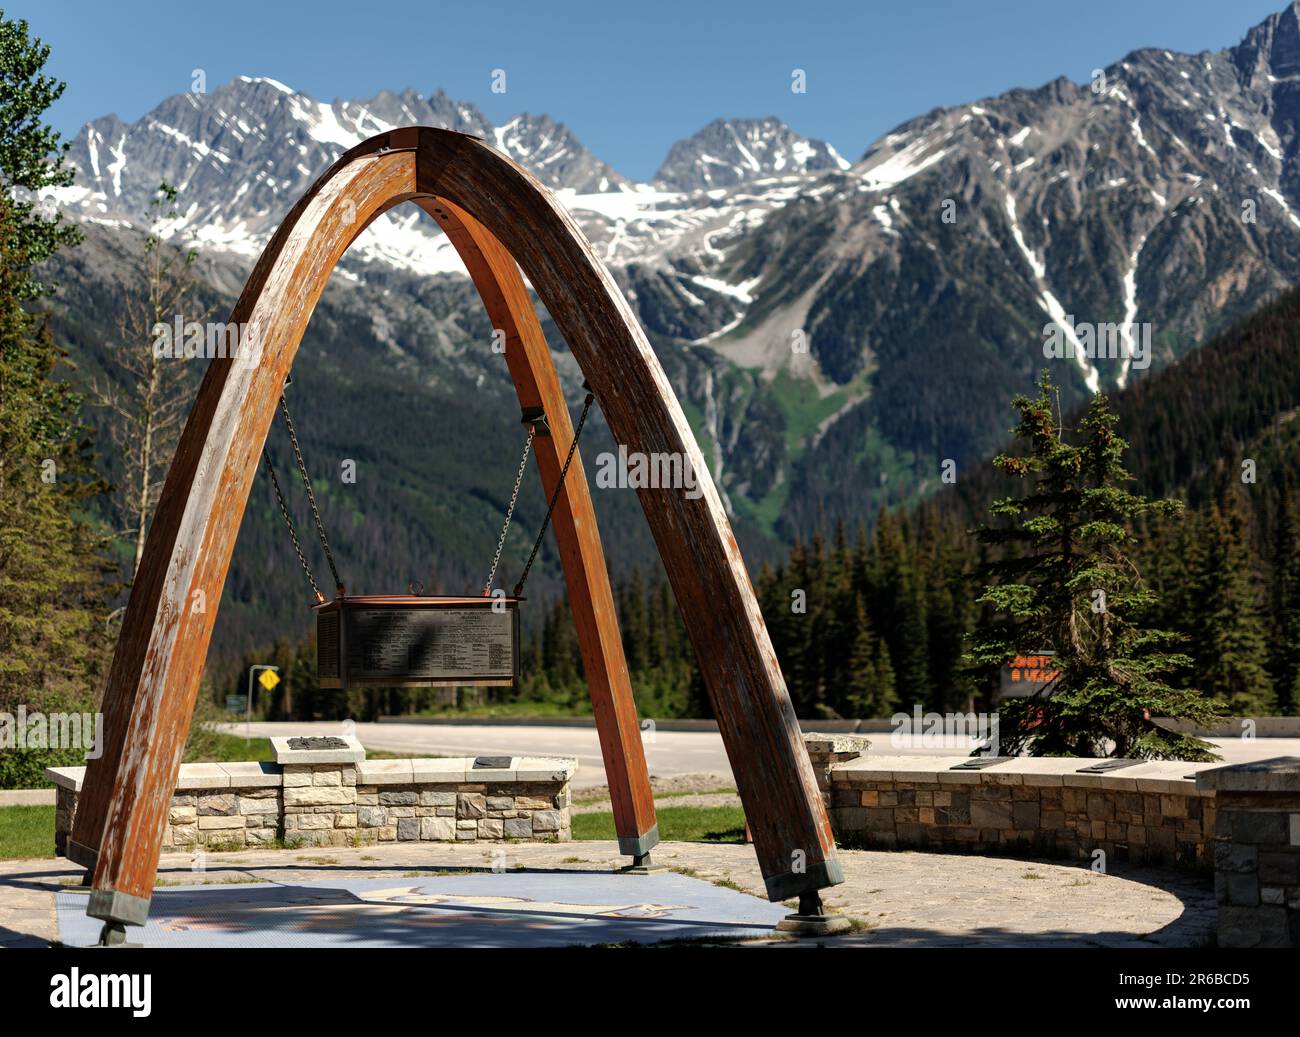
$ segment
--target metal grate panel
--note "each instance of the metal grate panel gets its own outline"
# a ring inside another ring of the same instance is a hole
[[[339,678],[339,614],[337,610],[332,611],[318,611],[318,653],[318,676],[322,678]]]

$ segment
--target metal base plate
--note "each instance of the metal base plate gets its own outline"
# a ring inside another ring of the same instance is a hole
[[[633,864],[619,869],[618,873],[624,875],[650,875],[663,873],[670,870],[666,865],[656,864],[643,865]]]
[[[853,927],[849,919],[838,915],[810,915],[790,914],[776,925],[777,931],[783,932],[802,937],[831,935],[848,931]]]

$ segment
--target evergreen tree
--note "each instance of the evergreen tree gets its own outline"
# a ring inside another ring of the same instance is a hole
[[[863,599],[859,594],[854,611],[855,632],[849,657],[846,682],[852,714],[857,717],[870,718],[887,717],[896,711],[898,704],[895,688],[895,679],[887,645],[875,636]]]
[[[64,161],[69,144],[61,143],[58,132],[44,122],[44,113],[62,95],[66,84],[43,73],[51,49],[37,38],[30,37],[26,20],[9,20],[0,9],[0,183],[7,198],[8,247],[26,268],[42,263],[61,248],[73,246],[82,239],[79,229],[65,222],[60,214],[49,212],[49,204],[36,196],[42,189],[67,186],[73,183],[74,172]],[[29,275],[5,286],[23,300],[52,291],[52,287]]]
[[[66,181],[56,134],[42,123],[45,108],[63,88],[40,73],[49,49],[28,39],[25,23],[5,20],[0,13],[0,171],[6,190],[0,190],[0,709],[11,712],[20,704],[43,711],[92,708],[106,662],[102,536],[83,519],[86,502],[103,489],[94,478],[89,437],[78,416],[81,401],[62,377],[68,362],[49,332],[44,315],[27,311],[22,304],[46,290],[34,279],[30,268],[76,236],[15,195]],[[52,757],[44,752],[19,774],[7,765],[0,769],[0,785],[30,781]]]
[[[929,670],[929,647],[924,594],[916,570],[913,555],[914,548],[905,532],[905,516],[882,511],[876,530],[874,565],[869,577],[871,612],[879,619],[895,672],[895,697],[905,708],[917,703],[928,706],[933,700],[933,690]]]
[[[1288,486],[1276,517],[1273,548],[1272,612],[1273,616],[1272,645],[1272,669],[1280,713],[1289,714],[1300,712],[1300,508],[1294,487]]]
[[[622,589],[619,616],[625,655],[630,672],[636,673],[647,668],[649,657],[649,638],[650,630],[645,587],[640,568],[634,565],[629,579]]]
[[[1188,605],[1197,683],[1205,694],[1224,701],[1233,715],[1256,716],[1269,713],[1275,706],[1272,681],[1266,668],[1268,641],[1255,580],[1256,566],[1246,529],[1246,520],[1238,493],[1229,485],[1200,524],[1203,532],[1199,538],[1204,547],[1204,568],[1190,585],[1196,596]]]
[[[1216,717],[1211,704],[1194,690],[1173,688],[1164,678],[1190,659],[1173,651],[1176,635],[1142,626],[1139,620],[1151,607],[1152,595],[1132,566],[1130,525],[1139,515],[1175,512],[1181,505],[1171,500],[1149,500],[1122,488],[1131,478],[1122,463],[1127,444],[1116,432],[1117,419],[1104,395],[1095,396],[1079,423],[1080,443],[1069,443],[1053,411],[1054,386],[1044,371],[1036,399],[1018,395],[1013,404],[1020,417],[1014,434],[1026,453],[998,456],[994,463],[1005,473],[1031,483],[1023,496],[995,501],[991,511],[1012,524],[979,529],[979,541],[994,546],[1018,546],[1022,553],[991,558],[984,574],[990,581],[979,601],[992,608],[972,637],[968,662],[987,673],[995,672],[1016,655],[1052,649],[1060,675],[1048,688],[1026,699],[1007,699],[999,705],[1003,753],[1159,758],[1213,759],[1206,742],[1159,727],[1154,718],[1165,717],[1208,723]]]

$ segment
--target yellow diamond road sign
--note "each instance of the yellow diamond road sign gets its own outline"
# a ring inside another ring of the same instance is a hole
[[[267,669],[263,671],[258,679],[259,683],[268,691],[272,690],[281,680],[275,671]]]

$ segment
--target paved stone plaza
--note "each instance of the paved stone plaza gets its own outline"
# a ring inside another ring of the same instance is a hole
[[[847,882],[826,893],[827,906],[856,920],[857,931],[823,941],[834,946],[1204,946],[1212,941],[1215,923],[1215,896],[1208,879],[1160,869],[1129,869],[1102,876],[1075,865],[1004,858],[907,852],[840,851]],[[388,879],[411,885],[445,872],[487,871],[484,894],[499,895],[509,875],[491,874],[492,866],[567,873],[562,900],[609,904],[608,872],[627,863],[611,840],[559,844],[386,844],[370,847],[207,853],[199,873],[188,854],[164,855],[159,874],[159,890],[204,883],[236,893],[253,883],[323,884]],[[60,859],[0,862],[0,946],[43,946],[60,939],[55,893],[80,881],[81,869]],[[654,850],[654,860],[689,876],[758,896],[763,885],[752,847],[735,844],[667,843]],[[630,939],[624,918],[611,915],[603,928],[599,918],[574,936],[573,942],[622,942]],[[615,901],[641,902],[651,888],[638,876],[619,876],[629,893]],[[584,891],[567,880],[584,872],[596,873],[605,885]],[[775,935],[749,942],[762,946],[791,946],[791,940]],[[535,873],[519,886],[533,900],[540,889]],[[292,905],[265,902],[267,930],[272,928],[272,914]],[[767,918],[760,901],[739,912],[749,918]],[[244,923],[258,926],[257,911],[245,911]],[[462,891],[475,878],[463,874]],[[502,944],[520,945],[512,933]]]

